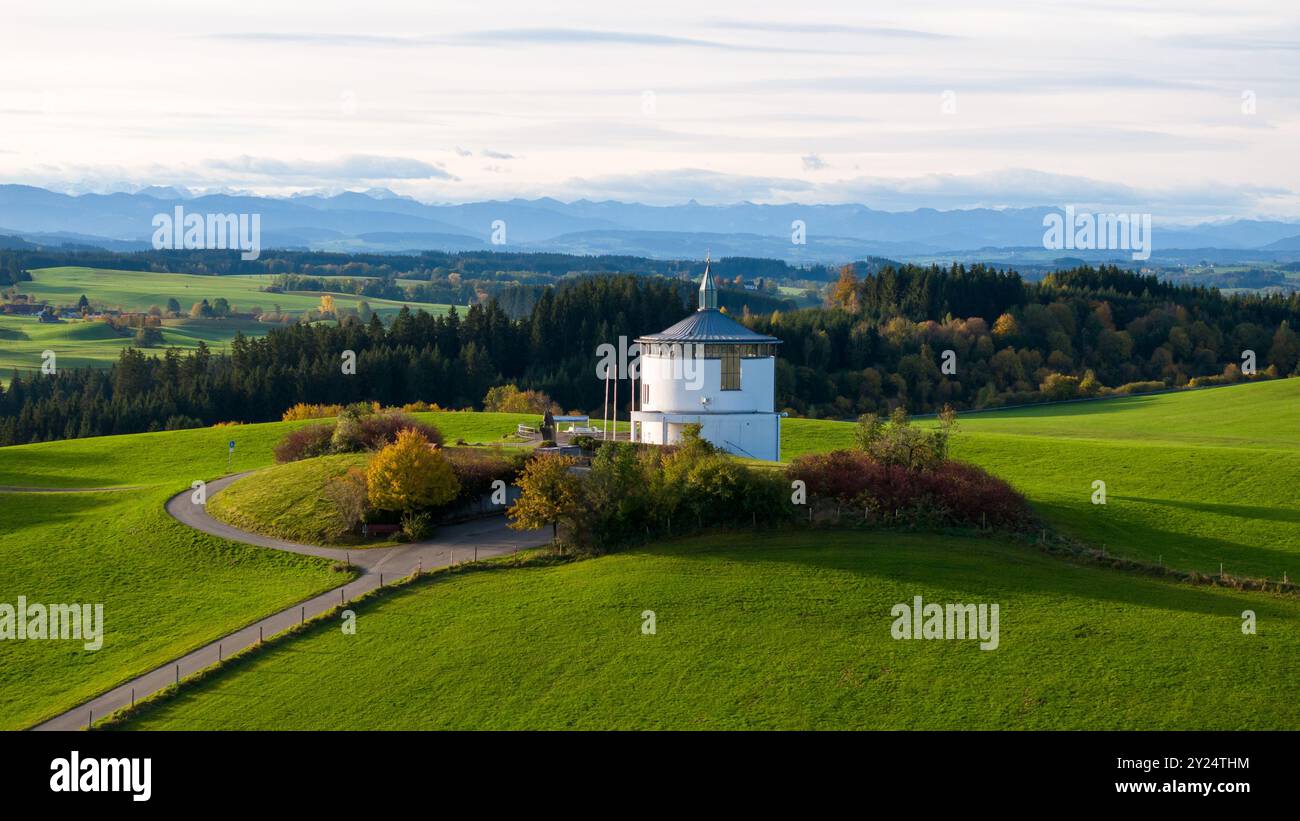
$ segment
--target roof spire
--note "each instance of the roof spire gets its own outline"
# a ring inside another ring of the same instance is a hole
[[[710,273],[710,254],[706,249],[706,265],[699,289],[698,310],[717,310],[717,291]]]

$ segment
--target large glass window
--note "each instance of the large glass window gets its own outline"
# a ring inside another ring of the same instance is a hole
[[[740,350],[735,346],[729,346],[721,352],[721,390],[741,390],[741,359]]]

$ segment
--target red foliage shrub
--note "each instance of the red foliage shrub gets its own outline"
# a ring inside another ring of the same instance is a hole
[[[418,421],[405,413],[383,412],[362,417],[359,422],[359,427],[355,440],[355,445],[358,450],[378,450],[395,441],[399,431],[405,429],[413,429],[432,444],[440,445],[444,442],[441,432],[432,425]]]
[[[461,491],[456,501],[467,502],[475,500],[490,492],[494,481],[501,480],[508,485],[514,482],[522,465],[520,461],[505,456],[466,449],[447,449],[445,453],[460,484]]]
[[[331,423],[307,425],[293,430],[285,434],[274,448],[274,456],[277,463],[285,463],[323,455],[330,451],[332,437],[335,425]]]
[[[1026,500],[1007,483],[975,466],[948,460],[931,470],[918,472],[876,462],[865,453],[843,450],[825,454],[809,455],[795,459],[787,470],[787,477],[804,481],[811,496],[865,509],[881,517],[929,518],[945,525],[993,527],[1010,530],[1024,530],[1033,524],[1034,516]]]
[[[276,462],[282,463],[334,453],[342,453],[381,449],[396,440],[398,431],[412,428],[432,444],[441,445],[443,441],[442,433],[434,426],[418,421],[406,414],[395,412],[383,412],[343,421],[343,430],[339,431],[339,423],[334,422],[304,426],[286,433],[274,448]]]

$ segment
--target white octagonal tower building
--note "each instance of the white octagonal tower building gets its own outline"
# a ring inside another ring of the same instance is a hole
[[[772,461],[780,460],[780,416],[774,408],[776,346],[782,343],[777,338],[756,333],[722,313],[717,306],[717,291],[707,263],[699,291],[698,311],[662,332],[637,338],[640,349],[640,374],[639,409],[632,412],[632,436],[635,441],[657,444],[679,443],[684,425],[700,423],[702,437],[722,449],[736,455]]]

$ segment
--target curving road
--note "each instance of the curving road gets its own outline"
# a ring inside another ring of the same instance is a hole
[[[77,730],[116,711],[224,658],[300,623],[303,619],[324,613],[358,595],[422,569],[431,569],[451,564],[509,554],[523,548],[546,545],[551,539],[548,530],[518,531],[508,529],[503,515],[440,528],[433,539],[386,548],[347,550],[302,544],[244,531],[209,516],[204,506],[193,504],[189,488],[167,500],[166,511],[182,523],[218,537],[256,546],[351,563],[362,574],[348,583],[268,616],[120,685],[83,704],[33,727],[37,730]],[[228,476],[207,483],[207,496],[209,500],[224,488],[252,471]]]

